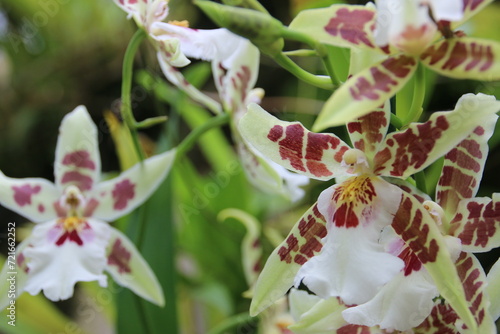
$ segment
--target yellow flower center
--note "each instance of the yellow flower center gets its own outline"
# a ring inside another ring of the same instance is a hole
[[[64,230],[70,232],[76,229],[80,229],[79,228],[84,222],[84,220],[80,218],[73,216],[69,216],[71,217],[61,218],[59,222],[63,225]]]
[[[171,20],[173,21],[169,21],[168,23],[174,25],[183,27],[188,28],[189,28],[189,22],[186,20],[179,21],[175,20]]]

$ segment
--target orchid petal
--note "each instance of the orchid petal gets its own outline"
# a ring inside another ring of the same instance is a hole
[[[186,66],[191,63],[191,62],[182,51],[181,48],[179,39],[174,37],[162,38],[156,37],[156,45],[158,52],[158,58],[161,54],[161,60],[173,67],[182,67]]]
[[[456,263],[457,271],[464,287],[470,311],[473,315],[477,329],[465,328],[454,310],[450,306],[449,301],[437,302],[428,318],[415,329],[415,333],[427,334],[440,333],[496,333],[492,316],[488,311],[489,298],[488,297],[490,290],[486,283],[486,277],[479,261],[472,255],[462,252]]]
[[[242,255],[243,268],[248,285],[252,287],[257,279],[261,269],[260,263],[262,255],[262,248],[260,244],[260,235],[261,231],[260,224],[255,217],[239,209],[226,209],[218,213],[218,220],[223,221],[229,218],[233,218],[241,222],[245,227],[247,231],[242,241],[241,249]]]
[[[54,184],[42,178],[29,178],[17,179],[7,177],[0,171],[0,204],[9,209],[16,212],[34,222],[40,223],[58,217],[54,205],[59,199],[61,194]]]
[[[300,269],[295,279],[296,286],[302,282],[313,292],[323,298],[339,296],[347,304],[357,304],[366,302],[376,294],[379,288],[392,279],[403,267],[403,261],[396,256],[390,254],[385,251],[383,245],[379,243],[380,231],[392,222],[393,215],[397,212],[402,191],[398,188],[377,177],[355,176],[339,184],[331,187],[322,192],[318,200],[318,210],[326,218],[328,232],[321,252],[306,263]]]
[[[488,153],[488,141],[493,133],[498,116],[492,114],[465,139],[449,152],[445,156],[443,169],[436,190],[436,196],[437,202],[443,209],[448,216],[454,215],[457,210],[457,206],[460,200],[474,197],[476,195],[483,172],[484,166]]]
[[[73,295],[74,286],[77,281],[98,281],[104,288],[107,284],[107,279],[103,272],[106,260],[105,250],[109,237],[109,227],[107,223],[88,218],[85,222],[85,229],[75,237],[71,235],[66,238],[68,232],[61,229],[57,220],[36,225],[31,236],[29,245],[23,252],[27,260],[28,271],[28,278],[24,290],[35,296],[42,290],[47,298],[53,301],[68,299]]]
[[[107,260],[106,271],[110,273],[114,280],[120,285],[128,288],[141,297],[160,306],[165,304],[163,292],[161,287],[154,273],[131,241],[122,233],[116,229],[110,228],[111,234],[106,253]]]
[[[416,198],[403,192],[403,197],[399,209],[395,215],[392,226],[397,234],[401,237],[412,252],[424,266],[433,279],[440,293],[451,305],[456,312],[469,328],[474,330],[476,327],[474,318],[468,307],[468,302],[460,278],[445,240],[435,222],[426,209],[420,203]]]
[[[84,106],[79,106],[64,117],[60,126],[56,150],[55,165],[54,164],[55,184],[62,193],[62,189],[70,185],[75,185],[84,193],[92,189],[99,180],[101,169],[101,165],[97,139],[97,129],[88,112]]]
[[[455,216],[450,224],[450,234],[459,238],[462,242],[463,250],[470,252],[485,252],[500,246],[500,193],[494,193],[491,199],[485,197],[462,200],[459,204]]]
[[[345,321],[342,317],[341,312],[347,307],[336,297],[332,297],[328,299],[322,299],[314,295],[311,295],[304,291],[292,289],[289,295],[290,310],[296,321],[293,325],[289,326],[290,330],[297,334],[329,334],[346,325]]]
[[[165,56],[163,52],[157,51],[157,57],[162,71],[165,76],[172,84],[176,86],[184,92],[194,100],[207,107],[211,111],[217,114],[221,113],[222,111],[221,105],[216,101],[204,94],[185,79],[181,72],[170,64],[168,60]]]
[[[336,4],[326,8],[312,9],[301,11],[294,20],[290,23],[289,28],[296,31],[306,34],[323,43],[342,47],[355,48],[366,48],[376,50],[380,50],[376,45],[374,41],[373,32],[375,26],[376,12],[373,6],[361,6]]]
[[[307,210],[299,221],[293,228],[283,243],[275,249],[268,259],[255,285],[254,294],[250,308],[250,314],[255,315],[261,312],[275,301],[282,297],[293,284],[294,278],[300,267],[321,250],[322,246],[321,239],[327,234],[324,217],[318,211],[316,203],[308,210]]]
[[[500,109],[500,102],[495,100],[494,96],[490,96],[482,94],[465,94],[459,100],[454,110],[450,112],[441,112],[433,113],[428,121],[424,123],[411,123],[406,130],[392,133],[386,137],[384,148],[376,154],[374,161],[374,169],[379,174],[402,178],[406,178],[425,168],[437,159],[452,149],[471,133],[478,126],[492,120],[492,115]]]
[[[98,184],[89,196],[90,199],[87,205],[87,210],[86,215],[109,221],[111,221],[130,212],[143,203],[156,189],[162,182],[168,173],[175,157],[175,150],[171,150],[152,157],[138,163],[115,178]]]
[[[348,79],[342,86],[333,93],[324,106],[313,127],[313,131],[319,131],[328,127],[341,125],[363,116],[381,106],[387,100],[403,87],[410,78],[417,67],[417,62],[415,58],[402,55],[398,55],[386,59],[362,71]]]
[[[384,106],[374,111],[347,124],[347,128],[351,142],[353,143],[353,147],[362,151],[366,154],[368,162],[372,160],[379,147],[386,135],[390,120],[390,107],[389,103],[385,103]]]
[[[342,174],[345,168],[341,164],[343,155],[349,148],[345,143],[333,134],[319,134],[308,131],[298,122],[287,122],[279,120],[269,114],[257,104],[250,104],[247,112],[239,122],[239,129],[244,139],[269,159],[288,169],[315,179],[327,180]]]
[[[469,79],[485,81],[489,81],[500,80],[500,43],[494,41],[465,37],[446,39],[432,45],[420,56],[421,62],[436,72],[448,77],[462,79]]]
[[[293,202],[300,200],[306,192],[300,187],[309,184],[309,178],[303,175],[291,172],[272,161],[265,158],[259,152],[243,143],[241,139],[237,140],[238,137],[234,135],[236,144],[237,151],[248,179],[255,187],[267,193],[278,194]]]
[[[495,263],[488,272],[487,279],[486,293],[489,297],[491,304],[489,308],[489,312],[493,320],[497,320],[500,316],[500,259],[495,262]]]
[[[343,317],[348,323],[360,325],[371,326],[379,325],[383,329],[395,329],[399,331],[409,330],[418,325],[430,314],[434,305],[433,300],[438,294],[437,290],[432,281],[425,271],[421,270],[407,276],[402,271],[382,288],[373,299],[363,304],[349,308],[342,312]]]
[[[30,238],[28,237],[16,247],[15,255],[8,254],[6,259],[0,272],[0,309],[5,309],[13,299],[17,299],[24,291],[28,275],[27,274],[27,267],[26,258],[23,252],[25,248],[29,246],[30,242]],[[15,288],[12,289],[11,285],[15,284]],[[14,292],[15,296],[11,296]]]

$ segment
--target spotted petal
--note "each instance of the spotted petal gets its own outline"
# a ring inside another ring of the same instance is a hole
[[[472,198],[476,195],[483,172],[484,166],[488,153],[488,141],[493,133],[497,117],[494,113],[483,124],[479,126],[465,139],[449,152],[445,156],[443,169],[437,186],[436,193],[437,202],[444,210],[450,220],[456,212],[459,200]]]
[[[387,100],[396,94],[406,83],[411,77],[417,66],[417,62],[415,58],[402,55],[390,57],[368,68],[363,70],[350,78],[338,89],[333,93],[324,106],[313,127],[313,131],[319,131],[328,127],[341,125],[363,116],[379,107]]]
[[[373,31],[375,27],[376,15],[375,9],[371,6],[366,6],[344,5],[336,4],[326,8],[312,9],[301,11],[291,23],[289,28],[308,35],[324,43],[342,47],[355,48],[366,48],[376,50],[380,50],[375,44],[373,36]]]
[[[500,102],[495,100],[494,96],[490,96],[482,94],[465,94],[459,100],[454,110],[450,112],[435,112],[426,123],[411,123],[406,130],[391,133],[386,137],[384,148],[376,154],[374,161],[375,171],[383,175],[405,178],[423,169],[440,157],[448,152],[474,131],[476,127],[494,119],[493,114],[500,110]]]
[[[389,125],[390,117],[390,107],[389,103],[385,103],[383,107],[378,108],[374,111],[347,124],[347,129],[352,143],[354,147],[362,151],[366,154],[368,161],[371,161],[378,150],[380,145],[385,137]]]
[[[463,200],[458,204],[458,208],[454,217],[450,224],[450,234],[457,237],[462,241],[463,249],[470,252],[485,252],[500,246],[500,193],[494,193],[491,199],[486,197],[469,199]]]
[[[384,245],[380,243],[380,231],[385,227],[391,224],[393,216],[397,212],[402,191],[397,187],[377,177],[356,176],[323,191],[318,200],[318,210],[326,218],[328,234],[323,241],[324,246],[319,254],[311,259],[301,267],[294,281],[297,287],[301,282],[317,295],[325,299],[338,296],[347,304],[358,304],[366,302],[374,296],[380,288],[394,277],[405,266],[400,258],[385,251]]]
[[[156,189],[162,182],[169,171],[175,157],[175,150],[171,150],[147,159],[145,161],[138,163],[115,178],[98,184],[89,196],[87,207],[86,215],[109,221],[111,221],[130,212],[144,202]]]
[[[420,57],[422,63],[437,72],[445,76],[461,79],[469,79],[485,81],[489,81],[500,80],[500,43],[494,41],[465,37],[460,38],[446,39],[430,46]]]
[[[344,174],[344,167],[341,166],[342,156],[349,148],[345,143],[333,134],[319,134],[308,131],[298,122],[287,122],[279,120],[269,114],[257,104],[250,104],[248,112],[243,116],[239,124],[239,128],[243,138],[269,159],[288,169],[315,179],[327,180]]]
[[[99,180],[101,169],[101,165],[97,139],[97,129],[88,112],[84,106],[79,106],[63,118],[59,131],[59,135],[57,143],[54,167],[55,181],[56,185],[61,192],[63,188],[71,185],[75,185],[84,193],[92,189]]]
[[[97,220],[89,219],[85,222],[85,229],[76,236],[61,229],[57,220],[39,224],[33,229],[29,246],[25,248],[24,252],[29,270],[25,290],[34,296],[42,290],[47,298],[53,301],[68,299],[73,295],[75,283],[79,281],[98,281],[104,288],[107,284],[107,280],[103,272],[105,264],[105,249],[109,239],[109,228],[108,224]]]
[[[30,244],[30,238],[27,238],[16,247],[15,255],[8,254],[6,259],[0,272],[0,311],[6,308],[9,304],[11,300],[16,299],[24,292],[24,288],[26,284],[27,276],[26,269],[27,271],[26,258],[23,253],[24,249]],[[10,286],[15,284],[15,290]],[[15,296],[11,295],[15,292]]]
[[[464,328],[463,323],[450,305],[448,301],[437,301],[429,317],[413,331],[418,334],[451,333],[496,333],[496,331],[492,316],[488,311],[489,302],[488,293],[491,290],[487,288],[486,277],[479,261],[472,255],[465,252],[462,252],[456,263],[456,268],[465,291],[467,303],[474,318],[474,322],[478,329],[470,328]]]
[[[321,238],[326,236],[326,230],[324,217],[319,212],[315,203],[302,217],[289,234],[283,243],[275,249],[267,261],[255,285],[254,294],[250,308],[250,314],[255,315],[261,312],[275,301],[282,297],[292,285],[296,274],[302,265],[322,249]]]
[[[34,222],[44,222],[56,218],[57,214],[54,207],[54,203],[58,202],[59,198],[61,194],[54,184],[44,179],[38,178],[28,178],[18,179],[6,177],[0,170],[0,204],[9,209],[16,212]]]
[[[106,269],[117,283],[132,290],[137,295],[147,300],[160,306],[165,304],[163,292],[161,286],[152,270],[131,241],[122,233],[116,229],[111,228],[111,235],[106,252],[107,262]]]
[[[462,283],[452,258],[445,241],[438,227],[433,219],[416,198],[403,192],[403,199],[393,221],[392,226],[396,233],[404,240],[406,244],[424,266],[433,279],[441,295],[448,301],[455,311],[470,329],[475,330],[476,328],[474,316],[469,309],[465,291],[462,286]]]

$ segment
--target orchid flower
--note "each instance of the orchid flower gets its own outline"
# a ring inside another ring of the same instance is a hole
[[[383,178],[388,177],[404,179],[421,170],[452,149],[479,125],[489,121],[500,108],[500,104],[492,96],[467,94],[460,99],[454,111],[434,113],[426,123],[410,124],[407,129],[387,134],[390,111],[384,107],[347,125],[354,149],[332,134],[311,133],[298,122],[285,122],[274,118],[257,105],[251,105],[240,122],[240,130],[244,138],[267,157],[287,168],[310,177],[322,180],[337,179],[337,184],[323,191],[318,200],[304,215],[294,227],[286,239],[270,256],[256,285],[250,312],[256,314],[271,304],[292,286],[303,282],[309,289],[322,298],[339,297],[347,304],[362,304],[373,298],[380,288],[396,276],[405,266],[404,260],[386,251],[380,239],[380,231],[390,225],[417,256],[436,283],[438,290],[452,305],[468,325],[474,322],[465,302],[464,291],[456,289],[460,281],[446,243],[430,215],[415,198]]]
[[[0,204],[36,223],[31,235],[19,244],[16,251],[16,258],[18,267],[17,296],[25,290],[34,296],[43,290],[46,297],[53,301],[68,299],[73,295],[75,283],[79,281],[98,281],[104,288],[107,284],[106,270],[119,285],[129,288],[141,297],[159,305],[165,304],[162,289],[149,266],[129,239],[122,233],[107,223],[127,214],[144,202],[161,183],[167,174],[175,157],[174,150],[152,157],[136,165],[112,179],[99,182],[100,162],[97,138],[97,129],[84,106],[80,106],[64,117],[61,125],[56,149],[55,168],[55,184],[40,178],[15,179],[7,177],[0,172]],[[1,275],[16,270],[6,262]],[[7,293],[3,293],[0,305],[7,306]]]
[[[182,67],[190,63],[189,58],[199,59],[211,62],[214,79],[224,110],[232,114],[233,137],[236,145],[237,151],[249,180],[254,186],[266,192],[277,193],[293,201],[298,201],[304,194],[304,190],[300,187],[308,183],[308,178],[288,171],[276,164],[266,159],[246,144],[238,133],[236,125],[246,110],[246,105],[251,102],[259,103],[263,95],[262,89],[253,89],[258,75],[260,52],[250,41],[223,28],[208,30],[189,28],[187,22],[160,22],[165,18],[168,11],[167,3],[154,1],[139,4],[140,1],[129,1],[126,7],[121,2],[117,3],[135,18],[139,26],[143,26],[149,33],[157,50],[157,56],[161,69],[168,80],[190,95],[193,99],[205,105],[211,110],[217,113],[221,112],[221,107],[214,101],[199,91],[187,81],[176,67]],[[155,12],[162,7],[164,14],[153,16],[159,20],[147,20],[141,18],[148,17],[148,13]]]
[[[461,33],[453,33],[452,28],[468,19],[484,7],[490,0],[471,1],[453,0],[427,1],[421,0],[377,0],[375,9],[372,3],[366,6],[340,5],[333,5],[327,8],[314,9],[301,12],[290,25],[290,29],[307,34],[323,43],[354,49],[372,50],[386,56],[382,60],[352,76],[329,98],[312,129],[316,131],[332,126],[344,124],[373,110],[398,92],[412,76],[420,63],[442,75],[454,78],[492,81],[500,79],[500,64],[498,60],[500,52],[500,44],[496,42],[468,37]],[[438,39],[441,35],[446,38]]]
[[[308,183],[308,178],[288,171],[281,166],[265,158],[245,142],[239,133],[237,126],[240,119],[246,112],[246,106],[250,103],[260,103],[264,93],[262,89],[254,88],[258,74],[260,53],[256,47],[249,41],[223,28],[211,30],[197,30],[161,22],[154,24],[157,40],[165,40],[175,37],[179,39],[182,52],[191,58],[206,60],[211,62],[214,79],[224,110],[231,114],[231,123],[232,133],[236,148],[249,181],[260,190],[281,195],[295,202],[304,196],[304,190],[300,187]]]

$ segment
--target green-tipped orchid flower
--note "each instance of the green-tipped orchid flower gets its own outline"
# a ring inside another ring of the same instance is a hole
[[[399,1],[389,0],[376,0],[376,6],[331,5],[331,7],[302,11],[290,25],[290,29],[307,34],[323,43],[354,49],[365,49],[377,51],[386,58],[353,75],[338,89],[332,95],[325,105],[313,128],[316,132],[331,126],[342,125],[373,110],[398,92],[412,76],[419,63],[445,76],[462,79],[487,80],[500,80],[500,44],[494,41],[484,40],[465,36],[461,33],[453,33],[452,28],[468,19],[491,1],[487,0],[477,1],[447,0],[436,1],[408,0]]]
[[[426,123],[410,124],[407,129],[387,134],[390,111],[385,107],[347,124],[347,128],[354,147],[350,147],[333,134],[321,134],[310,132],[297,122],[284,122],[273,117],[256,105],[251,105],[239,124],[243,137],[267,157],[287,168],[316,179],[325,180],[336,178],[337,184],[323,191],[318,200],[302,217],[282,244],[273,253],[267,262],[255,287],[250,313],[256,314],[280,297],[293,285],[306,284],[308,288],[322,298],[339,297],[348,305],[366,303],[377,295],[378,291],[405,268],[405,261],[399,254],[388,252],[389,243],[381,237],[381,231],[391,227],[423,265],[436,284],[437,290],[452,306],[467,325],[474,326],[475,321],[465,301],[466,297],[447,243],[431,215],[414,196],[387,181],[386,177],[404,179],[420,171],[455,147],[480,125],[494,122],[500,103],[491,96],[467,94],[460,98],[454,111],[434,113]]]
[[[141,297],[159,305],[165,304],[162,289],[149,266],[129,239],[122,233],[107,223],[127,214],[140,205],[149,197],[165,178],[175,157],[175,150],[169,151],[147,159],[110,180],[100,182],[100,160],[97,138],[97,129],[85,107],[80,106],[64,117],[61,125],[56,149],[55,168],[55,183],[39,178],[13,179],[0,172],[0,204],[37,223],[31,234],[17,248],[18,283],[16,291],[17,295],[25,291],[35,295],[43,291],[46,297],[54,301],[69,299],[73,294],[75,283],[81,281],[98,281],[101,286],[107,286],[106,271],[121,285],[129,288]],[[0,300],[0,306],[5,307],[8,302],[6,291]],[[7,261],[1,273],[15,271]],[[4,279],[1,290],[8,283]]]

